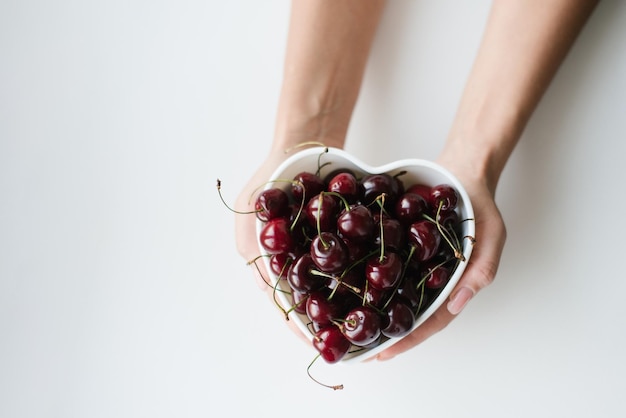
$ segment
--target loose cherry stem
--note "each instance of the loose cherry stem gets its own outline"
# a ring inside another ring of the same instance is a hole
[[[286,320],[289,320],[288,314],[289,312],[285,310],[276,298],[276,292],[282,292],[286,294],[290,294],[290,292],[285,291],[279,288],[279,283],[280,275],[275,284],[272,284],[266,279],[258,265],[256,263],[257,260],[264,256],[257,256],[257,257],[247,262],[248,266],[249,265],[253,264],[257,271],[259,275],[262,279],[265,284],[273,289],[272,294],[274,303],[278,308],[285,316]]]
[[[344,388],[343,384],[335,385],[330,385],[322,383],[311,375],[310,370],[313,365],[321,356],[321,354],[317,354],[308,366],[307,369],[307,373],[310,378],[315,382],[322,386],[335,390],[341,390]]]
[[[232,212],[238,214],[245,214],[243,215],[251,214],[255,214],[261,211],[260,210],[244,211],[240,211],[233,208],[225,201],[221,192],[221,180],[217,178],[217,189],[220,199],[226,208],[230,210]]]

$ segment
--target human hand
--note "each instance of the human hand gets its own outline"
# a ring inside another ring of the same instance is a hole
[[[443,329],[459,314],[471,298],[493,281],[496,274],[506,238],[506,229],[501,215],[494,200],[494,192],[486,179],[472,175],[469,170],[463,170],[463,164],[457,164],[455,160],[443,158],[438,161],[456,176],[466,189],[472,203],[474,210],[476,230],[475,246],[464,273],[453,290],[447,303],[438,308],[431,317],[415,330],[400,341],[379,354],[375,359],[382,360],[387,360],[416,346]]]

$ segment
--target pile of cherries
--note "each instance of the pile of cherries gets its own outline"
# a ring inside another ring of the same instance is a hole
[[[461,221],[457,210],[458,192],[450,185],[403,184],[402,174],[360,174],[350,169],[338,169],[323,177],[317,172],[301,172],[280,188],[278,183],[259,194],[255,202],[255,214],[263,223],[258,240],[267,254],[271,270],[278,278],[274,288],[276,292],[287,292],[293,304],[286,313],[293,311],[306,316],[313,336],[312,343],[326,363],[339,362],[347,353],[374,347],[390,338],[402,337],[411,331],[418,315],[426,309],[446,284],[462,258],[459,230]]]

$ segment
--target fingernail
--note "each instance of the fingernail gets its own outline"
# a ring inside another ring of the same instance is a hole
[[[460,313],[468,302],[475,295],[472,289],[466,287],[462,287],[455,293],[453,295],[447,305],[447,309],[451,314],[456,315]]]
[[[383,353],[376,355],[376,360],[379,361],[385,361],[393,359],[396,356],[391,355],[387,355]]]

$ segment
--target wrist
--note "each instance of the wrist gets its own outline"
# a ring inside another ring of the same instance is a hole
[[[452,171],[454,175],[464,180],[483,185],[494,195],[501,175],[516,143],[514,139],[491,139],[487,137],[481,137],[468,135],[450,137],[447,141],[438,160],[443,165]]]

